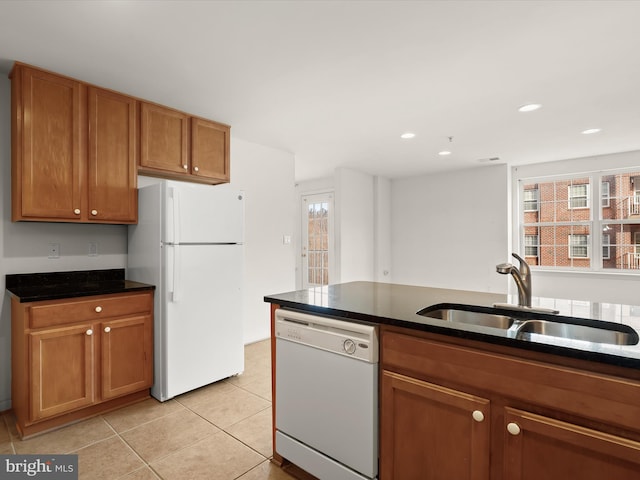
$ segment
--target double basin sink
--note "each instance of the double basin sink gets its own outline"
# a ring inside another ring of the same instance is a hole
[[[485,307],[467,306],[462,307],[454,306],[437,305],[417,312],[419,315],[449,322],[461,324],[468,324],[506,331],[509,337],[520,339],[529,339],[529,335],[534,334],[560,338],[568,340],[577,340],[600,344],[623,345],[637,345],[640,338],[634,329],[626,325],[595,320],[583,320],[570,317],[555,316],[524,310],[514,310],[513,314]]]

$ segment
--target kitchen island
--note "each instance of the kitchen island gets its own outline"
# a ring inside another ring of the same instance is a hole
[[[366,282],[353,282],[267,296],[264,300],[272,304],[272,315],[278,307],[359,323],[377,325],[380,333],[380,359],[379,476],[381,480],[424,478],[489,479],[549,479],[580,478],[635,479],[640,469],[640,350],[638,344],[620,345],[588,342],[537,334],[513,336],[503,329],[446,321],[416,314],[426,308],[467,308],[474,305],[491,312],[508,313],[492,306],[511,300],[507,295]],[[634,325],[637,307],[548,299],[535,299],[534,305],[559,309],[560,315],[543,314],[539,317],[553,321],[579,322],[601,327],[600,320],[613,320]],[[274,462],[288,462],[275,451]],[[276,406],[278,392],[274,389],[273,399]],[[276,359],[274,338],[274,371]]]

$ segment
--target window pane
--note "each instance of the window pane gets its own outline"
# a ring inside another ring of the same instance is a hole
[[[538,265],[542,266],[557,267],[564,267],[587,268],[591,266],[589,241],[590,229],[588,225],[559,225],[542,226],[538,227],[539,231]]]
[[[637,171],[604,176],[602,181],[609,184],[608,191],[608,205],[605,205],[605,197],[603,188],[602,207],[602,218],[606,220],[640,218],[640,172]]]
[[[525,257],[538,257],[538,234],[528,234],[530,235],[525,234]],[[527,258],[527,262],[531,264],[531,259]],[[537,258],[535,258],[533,264],[537,264]]]
[[[581,234],[569,234],[569,248],[570,246],[569,256],[572,258],[588,258],[589,254],[588,249],[588,236]]]
[[[591,216],[589,205],[589,177],[574,178],[576,179],[551,181],[528,185],[537,185],[538,189],[538,203],[539,213],[529,212],[525,213],[524,218],[525,223],[546,222],[589,221]]]
[[[538,211],[538,188],[534,185],[529,185],[524,187],[523,196],[523,207],[525,212],[530,211]]]
[[[580,208],[588,208],[588,183],[584,184],[573,184],[569,185],[569,189],[568,193],[569,197],[569,208],[573,209]],[[588,182],[588,179],[584,179],[584,180]]]
[[[640,270],[640,223],[636,224],[608,223],[603,228],[603,254],[605,250],[605,242],[604,237],[608,235],[608,258],[603,258],[603,269]]]
[[[328,218],[329,204],[326,202],[308,204],[308,240],[307,244],[308,278],[309,285],[324,285],[328,283]]]

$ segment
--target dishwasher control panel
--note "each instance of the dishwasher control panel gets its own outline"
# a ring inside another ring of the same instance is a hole
[[[324,317],[290,310],[278,309],[275,314],[275,332],[276,338],[306,345],[338,354],[355,358],[371,363],[378,363],[378,330],[376,326],[349,322],[329,317]]]

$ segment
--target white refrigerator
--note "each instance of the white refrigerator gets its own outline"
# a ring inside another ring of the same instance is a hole
[[[154,384],[150,393],[161,402],[186,392],[242,372],[244,368],[244,352],[242,322],[242,309],[244,205],[243,193],[223,186],[212,186],[164,180],[159,183],[139,188],[139,224],[128,226],[127,279],[156,285],[154,311]]]

